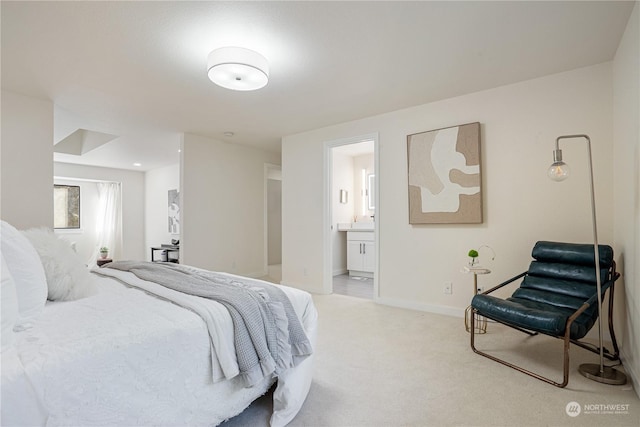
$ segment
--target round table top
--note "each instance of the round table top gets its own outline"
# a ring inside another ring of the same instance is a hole
[[[483,267],[479,265],[469,266],[464,266],[463,272],[467,273],[482,274],[490,274],[491,270],[487,268]]]

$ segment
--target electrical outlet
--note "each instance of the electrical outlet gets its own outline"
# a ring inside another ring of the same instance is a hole
[[[445,282],[444,285],[444,294],[449,294],[449,295],[453,293],[453,286],[452,282]]]
[[[305,277],[308,276],[308,271],[306,267],[304,267],[303,272],[303,274]]]

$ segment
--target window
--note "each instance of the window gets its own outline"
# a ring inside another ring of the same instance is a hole
[[[80,186],[60,185],[54,185],[54,229],[80,229]]]

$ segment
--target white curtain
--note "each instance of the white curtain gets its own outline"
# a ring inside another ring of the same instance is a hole
[[[90,266],[95,266],[97,258],[99,257],[99,249],[105,246],[109,248],[109,257],[115,260],[120,258],[122,247],[121,195],[121,184],[114,182],[101,182],[97,183],[99,199],[96,222],[96,245],[93,252],[92,257],[89,261]]]

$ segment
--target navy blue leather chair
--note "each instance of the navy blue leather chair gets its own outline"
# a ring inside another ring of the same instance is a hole
[[[594,245],[538,241],[532,251],[533,260],[530,265],[529,270],[485,292],[474,296],[471,304],[473,312],[531,335],[540,333],[559,338],[564,341],[563,382],[559,383],[476,349],[475,344],[475,315],[471,315],[471,346],[474,352],[558,387],[564,387],[568,384],[569,370],[569,344],[573,343],[581,347],[599,354],[600,348],[578,341],[585,336],[598,320],[598,316]],[[614,282],[621,276],[615,270],[613,249],[606,245],[598,245],[599,250],[602,297],[604,301],[608,289],[609,318],[608,322],[614,353],[604,348],[604,356],[611,360],[619,360],[619,351],[612,324]],[[488,294],[522,278],[518,289],[507,299],[498,298]]]

